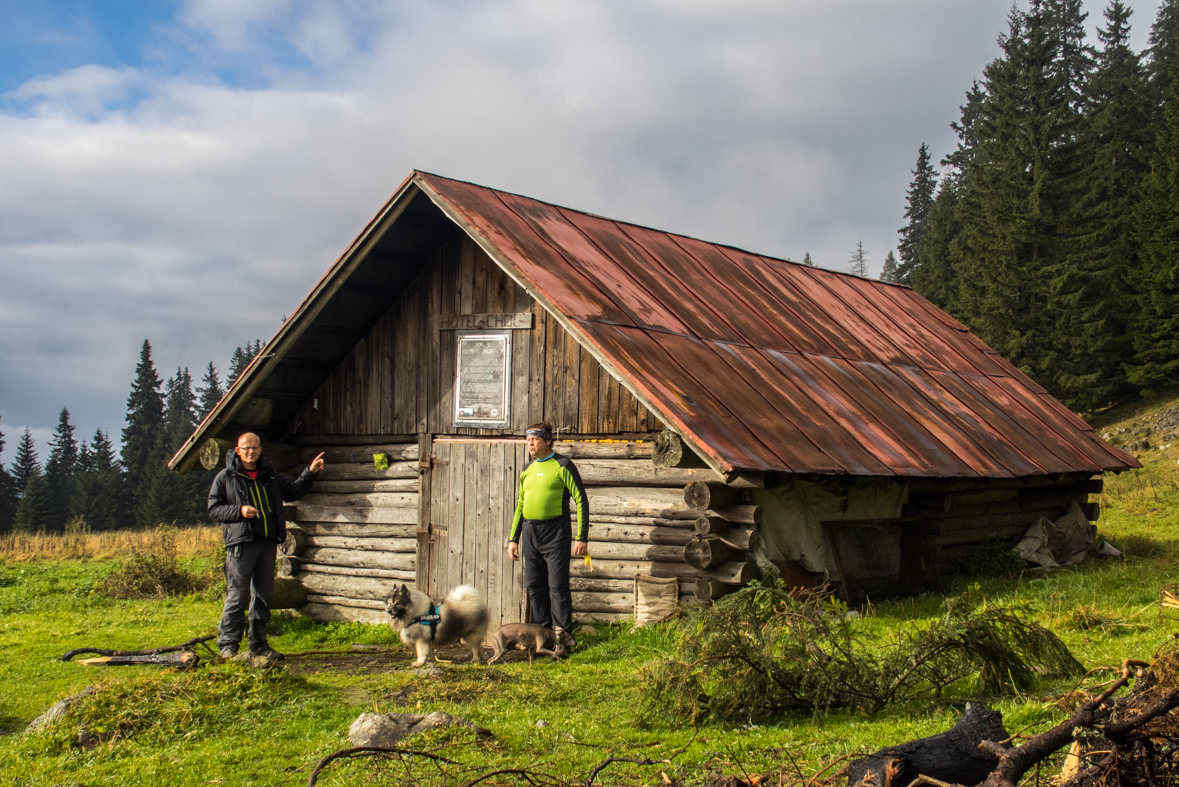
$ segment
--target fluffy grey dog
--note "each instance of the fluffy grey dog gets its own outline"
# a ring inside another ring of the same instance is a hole
[[[572,637],[566,632],[561,630],[559,638],[554,630],[535,624],[516,623],[504,625],[492,635],[493,656],[487,661],[489,665],[502,658],[505,652],[518,645],[526,651],[531,665],[535,653],[542,653],[550,655],[557,659],[567,656]],[[553,649],[547,649],[551,642]]]
[[[463,585],[452,590],[440,605],[435,605],[427,595],[403,584],[386,598],[386,609],[390,617],[390,628],[399,633],[403,643],[415,645],[417,658],[413,666],[422,666],[430,655],[433,645],[443,646],[458,641],[467,646],[475,662],[482,663],[480,648],[486,635],[489,622],[489,614],[480,594],[473,586]]]

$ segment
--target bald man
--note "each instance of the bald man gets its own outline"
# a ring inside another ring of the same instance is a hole
[[[289,482],[276,472],[272,464],[262,455],[260,438],[251,432],[239,436],[235,450],[226,453],[226,467],[215,478],[208,497],[208,513],[213,520],[222,523],[227,553],[225,569],[227,591],[217,641],[222,658],[236,657],[246,624],[243,614],[249,608],[249,650],[252,655],[277,660],[283,657],[268,645],[267,630],[274,587],[277,547],[287,537],[282,503],[298,500],[310,489],[315,475],[324,466],[323,453],[318,455],[296,481]]]

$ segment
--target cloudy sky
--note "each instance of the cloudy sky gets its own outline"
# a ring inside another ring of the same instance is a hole
[[[903,221],[905,191],[922,140],[940,157],[954,146],[949,126],[969,85],[996,52],[1011,0],[359,0],[43,0],[0,3],[0,425],[9,444],[0,459],[10,464],[19,430],[30,425],[43,451],[63,405],[70,409],[80,438],[100,427],[118,437],[140,344],[150,338],[163,377],[186,365],[197,378],[211,359],[223,374],[232,348],[254,338],[267,339],[400,181],[415,167],[614,217],[798,260],[808,251],[820,266],[843,269],[861,239],[875,276]],[[1135,45],[1144,46],[1158,0],[1132,0]],[[1101,5],[1089,3],[1090,24],[1100,21]]]

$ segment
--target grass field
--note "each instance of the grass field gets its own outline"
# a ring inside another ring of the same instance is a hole
[[[139,649],[178,643],[214,631],[220,610],[219,589],[156,601],[115,601],[98,590],[132,543],[110,549],[95,541],[84,551],[45,539],[38,545],[0,542],[0,764],[0,784],[43,785],[303,785],[318,759],[347,746],[346,729],[364,711],[451,712],[495,733],[488,741],[468,731],[443,730],[403,742],[407,747],[454,761],[443,765],[412,755],[399,762],[339,761],[326,770],[319,784],[462,784],[495,769],[523,768],[552,777],[548,783],[582,783],[595,766],[612,756],[661,761],[650,765],[614,763],[600,773],[594,784],[666,784],[705,785],[718,774],[743,775],[781,769],[782,784],[803,782],[841,757],[945,730],[954,723],[968,696],[890,707],[874,716],[856,709],[747,719],[693,729],[673,723],[638,724],[641,668],[671,652],[678,629],[669,623],[635,631],[609,626],[579,637],[580,647],[567,662],[484,666],[445,664],[443,680],[414,676],[406,668],[412,656],[387,629],[349,624],[318,626],[284,615],[272,623],[274,646],[285,652],[339,651],[288,659],[280,670],[260,673],[232,663],[209,663],[190,673],[167,673],[148,667],[105,668],[53,660],[71,648]],[[1145,470],[1107,479],[1099,531],[1126,551],[1126,558],[1088,563],[1047,577],[957,577],[945,595],[969,593],[997,603],[1027,605],[1037,621],[1057,633],[1087,668],[1118,665],[1126,657],[1147,658],[1179,632],[1179,621],[1159,617],[1159,588],[1179,580],[1179,466],[1168,448],[1144,453]],[[1010,697],[973,697],[1001,710],[1008,730],[1030,736],[1063,718],[1070,681],[1045,681],[1032,692]],[[876,605],[870,612],[882,636],[943,614],[943,595]],[[53,703],[94,684],[100,689],[93,699],[42,734],[21,735],[26,724]],[[184,568],[207,573],[217,539],[193,531],[178,540]],[[505,773],[482,784],[525,784]],[[391,652],[351,649],[354,643],[388,647]],[[90,734],[88,747],[77,745],[83,728]]]

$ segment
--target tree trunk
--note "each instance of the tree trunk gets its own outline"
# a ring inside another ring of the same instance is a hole
[[[231,441],[215,438],[209,438],[202,445],[200,449],[200,464],[207,470],[219,470],[225,467],[225,455],[232,445]]]
[[[872,778],[879,787],[905,787],[920,775],[952,784],[975,785],[986,779],[1000,759],[978,747],[984,741],[1002,741],[1010,737],[1003,725],[1001,713],[977,705],[969,705],[967,711],[950,730],[933,736],[882,749],[874,754],[852,762],[848,770],[848,785],[857,785]]]
[[[707,467],[706,463],[686,445],[678,435],[669,430],[665,430],[656,437],[652,459],[653,464],[659,467],[693,467],[700,468]]]

